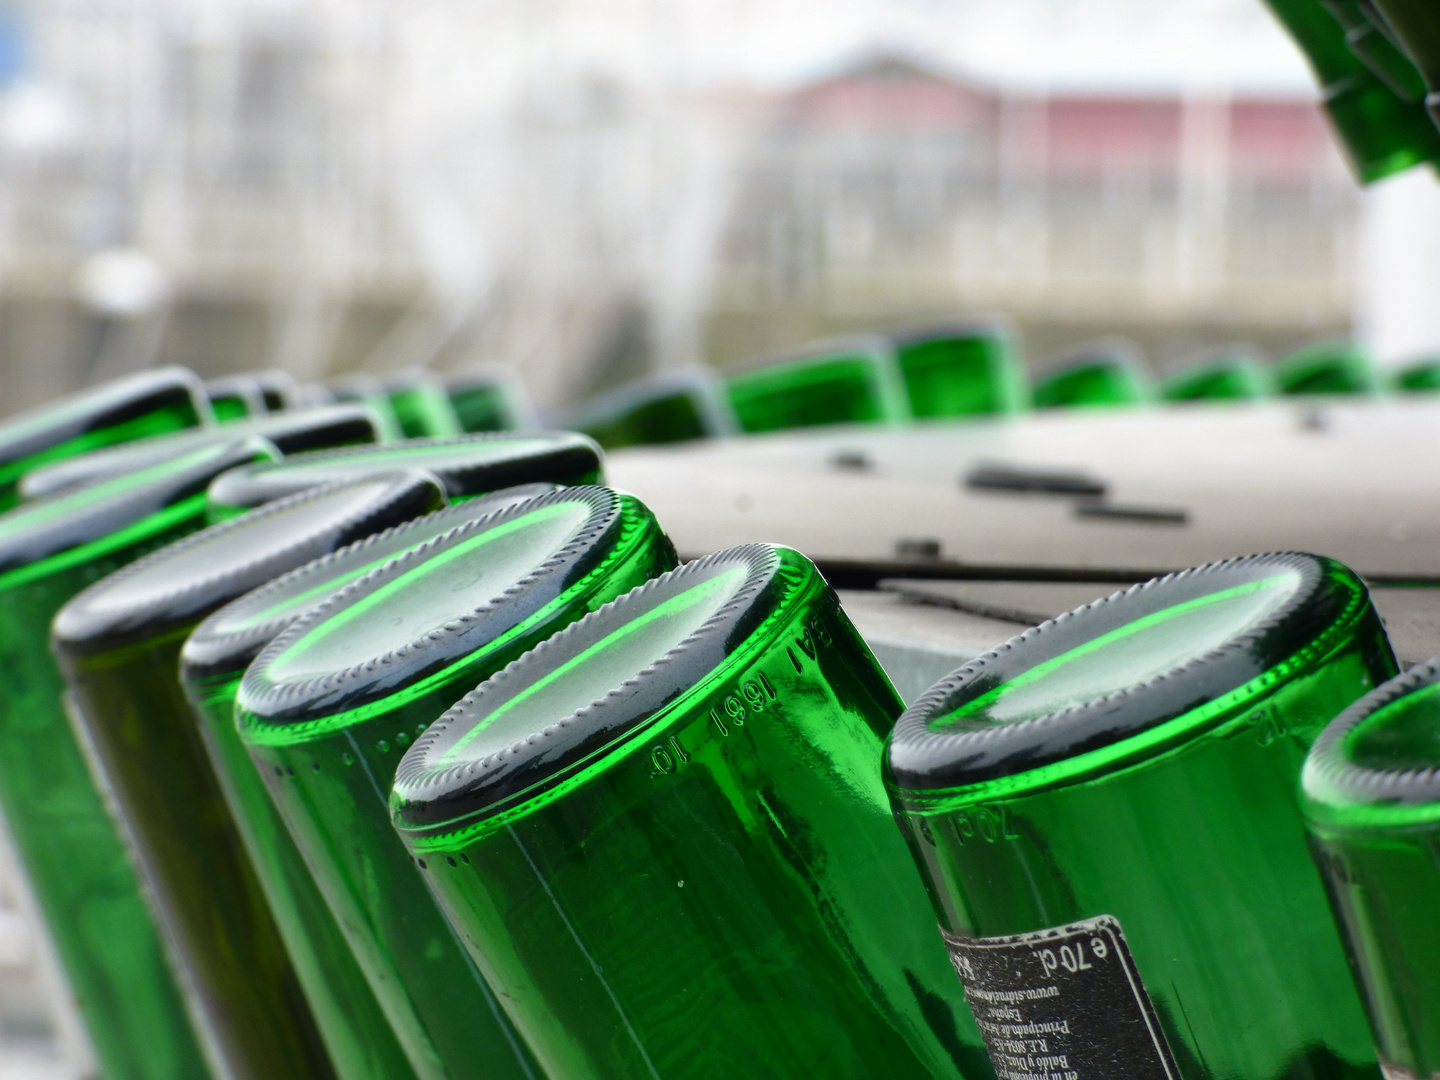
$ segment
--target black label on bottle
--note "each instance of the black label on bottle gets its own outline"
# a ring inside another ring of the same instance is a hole
[[[1108,915],[1070,925],[1009,937],[963,938],[942,931],[966,998],[980,1028],[999,1080],[1179,1080],[1180,1076],[1117,920]]]

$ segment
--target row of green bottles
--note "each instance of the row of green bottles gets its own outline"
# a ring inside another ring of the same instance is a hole
[[[1338,926],[1342,931],[1387,1080],[1418,1080],[1440,1074],[1440,907],[1440,772],[1440,665],[1432,659],[1375,690],[1338,717],[1318,738],[1304,766],[1302,800],[1316,863],[1323,874]]]
[[[220,377],[205,381],[204,388],[217,422],[222,423],[249,418],[255,418],[296,408],[301,404],[302,393],[296,379],[288,373],[277,369],[249,372]]]
[[[262,437],[284,455],[300,454],[316,450],[373,444],[381,440],[380,426],[371,409],[356,405],[336,405],[304,409],[139,440],[74,456],[24,473],[17,489],[22,499],[38,498],[127,474],[187,451],[248,436]]]
[[[560,490],[461,524],[349,584],[277,637],[252,665],[239,687],[239,728],[274,799],[420,1078],[535,1076],[529,1053],[504,1017],[500,1005],[430,898],[420,872],[390,827],[387,802],[397,761],[414,738],[471,687],[561,628],[675,564],[674,550],[647,510],[635,498],[592,486]]]
[[[0,425],[0,512],[16,505],[20,480],[27,473],[46,464],[117,443],[209,424],[213,417],[199,379],[183,368],[171,367],[141,373],[110,382],[9,419]]]
[[[516,485],[535,483],[554,483],[568,486],[598,483],[602,475],[601,453],[595,443],[583,435],[570,432],[537,432],[524,434],[481,434],[438,439],[417,439],[379,446],[292,455],[279,463],[236,470],[217,479],[209,491],[211,517],[217,520],[323,483],[331,483],[364,475],[381,469],[422,468],[433,474],[443,485],[449,498],[457,501]]]
[[[929,887],[939,928],[999,1073],[1183,1079],[1336,1080],[1377,1076],[1375,1056],[1319,878],[1310,861],[1295,790],[1307,751],[1324,723],[1396,671],[1395,660],[1362,581],[1338,562],[1284,553],[1231,560],[1151,581],[1047,622],[969,663],[931,689],[901,716],[889,741],[886,763],[893,806]]]
[[[8,824],[106,1080],[194,1080],[207,1074],[132,868],[62,706],[63,681],[47,646],[50,624],[60,608],[87,585],[204,525],[205,489],[213,477],[238,464],[278,456],[271,445],[249,437],[197,448],[124,476],[28,502],[0,516],[0,798]]]
[[[644,1078],[982,1078],[993,1075],[937,937],[928,928],[924,889],[893,826],[878,766],[882,741],[902,704],[815,567],[795,551],[758,544],[712,555],[658,578],[561,631],[484,682],[436,721],[401,761],[392,796],[393,822],[456,930],[550,1076],[581,1080]]]
[[[414,1075],[386,1017],[269,795],[235,728],[234,707],[240,681],[247,667],[277,635],[345,585],[386,564],[392,558],[478,518],[553,489],[551,485],[529,485],[439,511],[380,532],[286,574],[220,609],[192,631],[181,650],[180,675],[219,783],[254,870],[318,1024],[339,1080],[403,1080]]]
[[[1345,27],[1317,0],[1263,0],[1306,57],[1322,90],[1323,106],[1360,182],[1369,183],[1421,163],[1440,161],[1440,134],[1421,102],[1405,99],[1350,48]]]
[[[443,498],[437,482],[427,474],[394,473],[302,493],[184,538],[98,581],[61,608],[53,623],[52,644],[95,764],[111,795],[175,957],[217,1074],[235,1080],[335,1075],[302,986],[323,986],[324,971],[312,970],[308,980],[299,981],[245,852],[177,675],[181,646],[200,621],[226,603],[324,554],[432,510]]]

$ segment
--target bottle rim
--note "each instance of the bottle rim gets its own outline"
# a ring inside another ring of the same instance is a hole
[[[648,509],[635,497],[595,485],[564,488],[465,522],[444,534],[408,549],[337,591],[278,635],[258,656],[243,677],[238,697],[244,713],[242,732],[250,742],[298,742],[360,720],[403,692],[492,647],[497,640],[574,591],[587,592],[637,547],[663,536]],[[322,675],[276,678],[274,668],[313,630],[379,590],[423,567],[429,560],[488,532],[543,510],[571,503],[583,506],[587,516],[562,546],[534,562],[519,579],[478,605],[450,616],[445,623],[397,646]]]
[[[197,447],[134,472],[22,503],[0,516],[0,577],[37,564],[49,558],[71,552],[98,541],[115,538],[118,533],[152,515],[195,497],[203,503],[204,491],[216,474],[260,457],[277,460],[279,453],[267,439],[250,436]]]
[[[133,420],[157,409],[187,403],[196,409],[197,421],[203,424],[209,414],[208,401],[198,376],[184,367],[170,366],[131,374],[36,407],[0,422],[0,465],[8,465],[95,430]]]
[[[1367,589],[1353,571],[1334,560],[1293,551],[1232,558],[1170,574],[1124,589],[1027,630],[957,669],[916,700],[897,720],[886,751],[888,781],[894,790],[934,793],[1038,772],[1093,751],[1113,747],[1186,715],[1198,715],[1238,694],[1249,700],[1302,673],[1371,610]],[[1279,571],[1299,574],[1294,590],[1274,609],[1212,649],[1132,685],[1118,685],[1083,702],[1043,714],[1005,722],[961,721],[937,730],[942,718],[1010,683],[1016,676],[1143,618],[1231,587],[1260,582]]]
[[[240,468],[216,479],[209,493],[211,504],[249,508],[323,481],[302,479],[306,470],[323,470],[330,465],[349,466],[372,459],[376,468],[418,467],[428,469],[442,481],[450,498],[462,498],[529,482],[556,480],[573,483],[599,474],[602,459],[599,446],[586,436],[573,432],[540,431],[532,432],[488,432],[395,441],[368,446],[321,450],[289,455],[275,468]],[[496,455],[494,446],[511,446],[512,453]],[[474,459],[463,454],[466,448],[475,451]]]
[[[191,622],[283,573],[375,531],[423,514],[443,498],[439,482],[420,470],[379,473],[354,481],[310,489],[189,535],[118,570],[80,592],[60,610],[54,621],[51,638],[68,652],[104,652],[135,636],[151,636]],[[279,543],[267,545],[260,538],[277,532]],[[202,565],[191,566],[200,553]]]
[[[364,574],[348,577],[350,570],[377,569],[409,548],[444,537],[467,522],[559,489],[553,484],[520,485],[440,509],[364,537],[286,573],[236,599],[205,619],[188,637],[181,654],[182,675],[189,680],[224,676],[239,677],[266,645],[329,596]],[[297,609],[290,607],[294,600],[328,581],[334,581],[334,588],[317,596],[314,603]],[[265,617],[278,608],[281,613]]]
[[[38,498],[112,477],[193,448],[254,436],[268,440],[284,455],[312,450],[320,440],[327,444],[375,442],[379,436],[374,412],[364,405],[323,405],[274,415],[261,415],[218,426],[199,427],[110,446],[55,462],[25,473],[19,484],[23,498]]]
[[[392,821],[412,845],[445,844],[524,813],[555,796],[568,781],[626,752],[667,717],[686,712],[736,669],[750,664],[796,607],[796,601],[824,584],[812,562],[791,548],[752,543],[718,552],[685,564],[635,588],[546,639],[477,686],[425,730],[401,760],[392,790]],[[567,716],[547,715],[524,735],[499,748],[472,748],[467,757],[454,750],[502,708],[564,665],[584,663],[620,629],[733,567],[744,571],[744,578],[705,621],[634,674]]]
[[[1343,711],[1325,727],[1312,746],[1302,771],[1301,790],[1308,817],[1313,821],[1328,819],[1330,811],[1360,810],[1360,816],[1350,824],[1397,825],[1440,818],[1440,753],[1431,767],[1384,768],[1354,761],[1349,743],[1358,729],[1394,706],[1411,702],[1419,695],[1434,696],[1440,686],[1440,657],[1420,664],[1378,686]]]

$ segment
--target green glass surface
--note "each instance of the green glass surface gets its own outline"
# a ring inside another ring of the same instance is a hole
[[[432,727],[401,765],[392,802],[395,823],[462,938],[550,1075],[585,1080],[729,1078],[989,1077],[993,1075],[929,919],[924,890],[893,827],[879,768],[880,746],[902,703],[813,564],[792,550],[756,544],[693,562],[556,636],[473,692]],[[485,780],[513,769],[489,789]]]
[[[787,361],[728,376],[724,383],[739,428],[748,434],[803,427],[847,423],[900,423],[910,416],[903,385],[890,348],[862,348]]]
[[[917,418],[944,417],[1015,413],[1028,405],[1028,394],[1015,337],[1002,327],[942,332],[906,337],[897,341],[897,358],[907,392],[912,414]]]
[[[362,536],[432,510],[442,496],[436,482],[425,474],[391,474],[298,496],[176,542],[94,585],[57,614],[51,639],[81,724],[166,930],[209,1049],[227,1078],[324,1077],[336,1075],[301,983],[255,876],[177,674],[182,644],[204,616],[273,578]],[[325,988],[325,971],[312,966],[308,986]]]
[[[1440,90],[1440,14],[1429,0],[1370,0],[1383,19],[1386,27],[1393,33],[1408,56],[1418,68],[1429,90]]]
[[[448,397],[462,430],[467,433],[516,430],[524,426],[528,410],[521,390],[510,376],[498,375],[489,377],[461,377],[451,380],[447,386]]]
[[[543,432],[530,434],[486,434],[432,440],[422,439],[375,447],[289,456],[274,468],[266,466],[219,478],[208,493],[211,519],[231,517],[265,501],[320,484],[359,478],[383,470],[417,468],[429,470],[443,483],[450,499],[458,502],[518,484],[542,482],[573,486],[597,483],[602,479],[601,453],[585,436],[571,432]]]
[[[1032,403],[1036,408],[1125,406],[1144,403],[1150,399],[1151,391],[1146,378],[1132,363],[1122,358],[1099,357],[1068,366],[1041,378],[1033,384],[1031,392]]]
[[[1257,362],[1247,357],[1235,357],[1208,362],[1179,372],[1165,380],[1160,387],[1160,396],[1169,401],[1226,400],[1244,400],[1270,397],[1274,392],[1273,381],[1268,371]]]
[[[456,411],[444,389],[438,382],[426,380],[392,388],[389,392],[389,400],[405,438],[439,437],[462,434],[464,430]]]
[[[119,380],[81,392],[0,423],[0,513],[19,502],[18,485],[24,474],[41,466],[107,446],[211,423],[213,417],[197,379],[184,369],[165,369]],[[158,395],[167,385],[172,392]]]
[[[1302,800],[1316,863],[1320,867],[1366,1008],[1387,1080],[1412,1080],[1440,1075],[1440,859],[1440,788],[1435,779],[1440,760],[1440,670],[1432,659],[1379,688],[1334,721],[1313,747],[1302,776]]]
[[[415,1075],[351,950],[286,827],[236,730],[234,708],[240,680],[248,665],[274,637],[347,584],[467,521],[511,504],[499,495],[437,512],[352,545],[283,576],[214,613],[188,638],[181,655],[181,680],[199,721],[210,757],[252,863],[324,1035],[338,1075],[344,1080],[406,1080]]]
[[[1426,359],[1408,365],[1391,375],[1390,386],[1392,390],[1404,393],[1421,393],[1440,390],[1440,360]]]
[[[218,394],[210,396],[210,402],[217,423],[226,423],[230,421],[244,419],[251,415],[249,407],[243,396],[237,394]]]
[[[1275,374],[1280,393],[1284,395],[1326,395],[1373,394],[1382,391],[1382,383],[1368,354],[1358,346],[1347,342],[1321,342],[1298,350],[1278,362],[1275,368]]]
[[[47,646],[50,623],[59,609],[83,588],[119,568],[203,525],[204,497],[189,483],[174,487],[173,476],[197,477],[202,486],[209,461],[219,469],[241,460],[231,447],[207,447],[86,490],[30,502],[0,517],[0,541],[13,541],[41,529],[79,522],[45,557],[10,567],[0,577],[0,793],[6,818],[106,1080],[191,1080],[209,1075],[132,867],[62,706],[63,680]]]
[[[585,433],[606,449],[635,445],[656,445],[727,436],[736,432],[736,425],[718,378],[707,370],[666,374],[637,381],[581,406],[567,422],[565,426]]]
[[[251,377],[244,375],[233,375],[210,380],[203,384],[216,421],[223,424],[228,422],[267,415],[268,411],[260,385]]]
[[[1189,571],[1101,601],[1033,630],[942,681],[901,717],[889,746],[889,782],[898,819],[930,887],[936,914],[962,969],[976,940],[1035,934],[1107,917],[1118,921],[1173,1061],[1120,1075],[1301,1080],[1377,1077],[1373,1053],[1318,877],[1307,855],[1293,790],[1310,743],[1327,720],[1397,669],[1363,584],[1341,564],[1302,556],[1262,556]],[[1044,1000],[1048,984],[1062,985],[1053,967],[1031,971],[1034,991],[1019,1001]],[[1079,1027],[1065,1034],[1081,1039],[1115,1037]],[[1007,1016],[1011,1023],[1028,1024],[1037,1005]],[[983,995],[971,1005],[993,1017]],[[1058,1037],[1052,1053],[1075,1049]]]
[[[406,437],[388,394],[378,379],[373,376],[353,375],[331,385],[329,389],[335,401],[364,404],[374,410],[384,429],[382,441],[388,442],[400,440]]]
[[[464,692],[554,632],[675,564],[673,550],[651,515],[635,498],[593,488],[571,488],[469,523],[357,581],[283,633],[250,668],[237,699],[240,731],[278,807],[419,1077],[492,1078],[536,1075],[528,1051],[505,1019],[494,996],[434,904],[419,871],[390,826],[387,801],[396,764],[408,744]],[[316,700],[302,711],[298,699]]]
[[[1426,92],[1425,82],[1414,63],[1370,16],[1363,0],[1321,0],[1324,5],[1345,29],[1347,46],[1385,85],[1404,101],[1417,102],[1423,100]]]
[[[1306,57],[1321,88],[1324,108],[1360,182],[1370,183],[1423,162],[1440,159],[1440,135],[1421,104],[1403,100],[1350,50],[1344,28],[1315,0],[1263,0]]]

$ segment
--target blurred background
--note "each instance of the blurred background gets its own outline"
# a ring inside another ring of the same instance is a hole
[[[1316,86],[1294,45],[1254,0],[586,0],[6,0],[0,7],[0,411],[11,412],[88,382],[161,361],[186,364],[204,376],[279,366],[306,380],[363,369],[513,367],[541,409],[567,406],[638,375],[705,361],[722,370],[826,332],[997,310],[1017,318],[1033,372],[1054,349],[1107,332],[1132,336],[1162,375],[1205,347],[1244,339],[1275,355],[1315,339],[1356,334],[1387,363],[1440,346],[1440,317],[1426,307],[1436,248],[1415,222],[1440,219],[1431,178],[1412,173],[1359,193],[1315,106]]]

